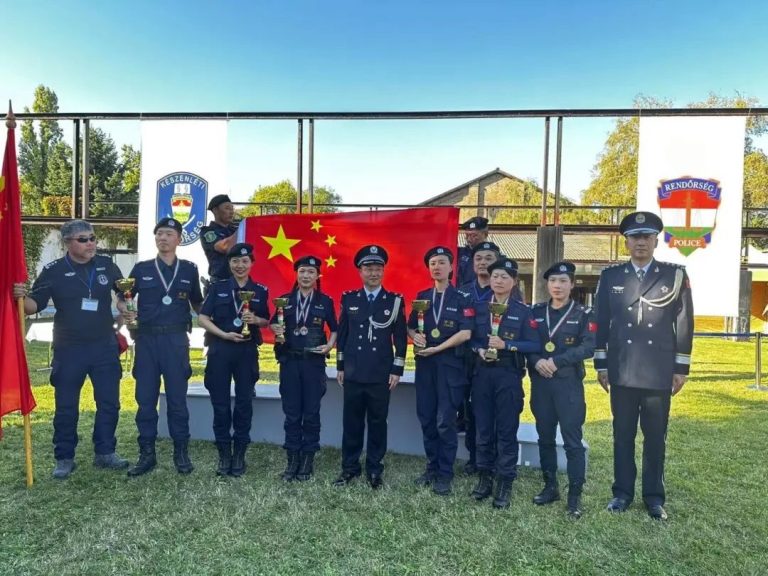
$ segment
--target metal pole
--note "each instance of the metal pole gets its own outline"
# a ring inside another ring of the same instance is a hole
[[[545,119],[544,151],[543,177],[542,196],[541,226],[547,226],[547,210],[548,188],[548,166],[549,152],[550,130],[550,118],[548,115]]]
[[[73,122],[73,147],[72,168],[71,206],[70,215],[72,219],[77,218],[78,212],[77,193],[78,195],[80,167],[80,148],[79,144],[80,138],[80,120],[76,118]]]
[[[760,331],[755,333],[756,340],[755,363],[755,384],[748,387],[748,388],[760,391],[768,391],[768,387],[762,387],[762,334]]]
[[[558,119],[557,127],[556,162],[555,187],[554,223],[557,227],[560,223],[560,216],[559,212],[560,198],[561,168],[562,144],[562,136],[563,118],[561,115]]]
[[[296,210],[296,214],[301,214],[302,210],[303,166],[303,119],[298,119],[297,152],[297,187]]]
[[[90,135],[90,120],[86,119],[82,121],[84,130],[83,137],[82,162],[82,176],[81,218],[87,220],[89,216],[89,185],[90,163],[89,143]]]
[[[309,134],[308,157],[308,180],[309,198],[308,209],[311,214],[314,210],[314,119],[309,119]]]

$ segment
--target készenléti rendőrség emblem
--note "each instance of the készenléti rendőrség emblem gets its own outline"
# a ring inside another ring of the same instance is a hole
[[[199,238],[201,229],[205,224],[208,189],[208,182],[200,176],[190,172],[174,172],[163,177],[157,181],[157,221],[165,217],[172,217],[182,224],[181,246],[192,244]]]

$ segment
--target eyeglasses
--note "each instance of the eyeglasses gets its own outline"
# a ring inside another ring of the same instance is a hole
[[[72,239],[81,244],[85,244],[89,242],[96,242],[98,238],[94,235],[90,235],[92,236],[84,237],[77,237]]]

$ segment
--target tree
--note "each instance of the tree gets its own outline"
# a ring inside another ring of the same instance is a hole
[[[589,186],[582,194],[582,203],[595,206],[618,205],[635,206],[636,196],[639,138],[639,118],[621,118],[616,121],[615,129],[609,134],[592,172],[593,178]],[[768,131],[766,119],[762,117],[749,117],[747,124],[747,131],[745,143],[744,207],[768,205],[768,192],[765,187],[765,182],[761,180],[761,160],[766,156],[759,150],[754,147],[753,138]],[[758,105],[757,99],[737,94],[732,98],[710,94],[706,100],[688,104],[692,108],[734,107],[739,108],[750,108]],[[635,108],[671,108],[672,102],[658,100],[641,95],[635,101]]]
[[[273,185],[259,186],[251,196],[248,201],[260,206],[248,206],[239,210],[239,214],[243,216],[252,216],[272,214],[289,214],[295,212],[297,193],[296,189],[290,181],[286,179]],[[314,189],[314,213],[329,213],[338,211],[337,205],[341,203],[342,199],[331,187],[320,187]],[[303,191],[301,200],[306,204],[309,195],[308,191]],[[316,206],[321,203],[328,206]]]
[[[530,208],[491,208],[487,210],[490,221],[494,224],[538,224],[541,219],[542,191],[536,180],[515,180],[507,179],[487,187],[485,191],[485,205],[511,205],[530,206]],[[585,211],[568,210],[568,206],[574,206],[573,202],[567,198],[560,196],[560,223],[580,223],[591,217],[589,212]],[[551,220],[554,203],[554,194],[550,192],[547,196],[548,212]]]

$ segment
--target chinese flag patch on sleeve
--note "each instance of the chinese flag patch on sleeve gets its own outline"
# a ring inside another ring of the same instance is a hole
[[[592,333],[596,332],[597,330],[597,323],[595,322],[588,322],[588,331]]]
[[[463,313],[464,317],[475,317],[475,309],[471,307],[467,307],[466,309],[465,307]]]

